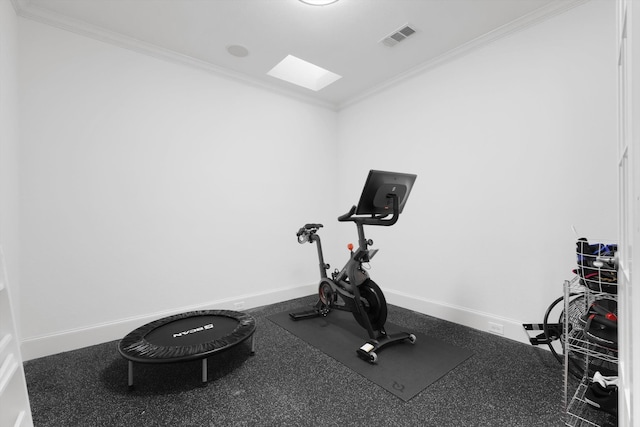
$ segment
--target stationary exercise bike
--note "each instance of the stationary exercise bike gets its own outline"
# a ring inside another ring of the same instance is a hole
[[[312,310],[289,314],[293,320],[301,320],[321,316],[327,316],[332,309],[347,311],[351,312],[358,324],[368,331],[369,340],[357,350],[358,357],[375,364],[378,359],[377,352],[388,345],[404,341],[415,343],[416,335],[405,332],[387,334],[384,327],[387,317],[387,304],[382,290],[369,276],[363,265],[369,263],[378,250],[369,248],[374,242],[364,236],[364,225],[390,226],[396,223],[402,211],[417,175],[370,170],[358,206],[354,206],[337,220],[341,222],[354,222],[358,232],[358,248],[354,250],[353,244],[349,244],[350,258],[341,270],[335,269],[329,278],[326,271],[331,267],[325,263],[320,238],[318,231],[324,225],[313,223],[304,225],[296,232],[299,244],[316,243],[321,278],[318,291],[319,299]]]

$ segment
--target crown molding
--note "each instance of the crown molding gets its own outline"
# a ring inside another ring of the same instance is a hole
[[[336,111],[338,105],[322,100],[264,82],[216,65],[131,37],[120,34],[100,27],[31,5],[29,0],[11,0],[17,13],[20,17],[93,39],[122,48],[176,64],[187,66],[238,82],[321,107]]]
[[[322,100],[270,84],[204,61],[130,37],[126,36],[34,6],[27,0],[10,0],[17,14],[21,17],[120,47],[132,51],[176,64],[183,65],[198,69],[245,84],[335,111],[339,111],[356,104],[376,94],[380,93],[414,77],[490,44],[498,40],[528,28],[566,12],[591,0],[554,1],[545,6],[430,60],[419,65],[341,103],[337,104]]]
[[[418,65],[384,82],[365,92],[339,104],[336,109],[341,110],[356,104],[372,96],[437,67],[490,44],[498,40],[526,29],[566,12],[592,0],[571,0],[567,2],[553,2],[526,15],[472,40],[433,59]]]
[[[23,10],[25,6],[26,8],[26,0],[10,0],[11,3],[17,15],[19,15],[22,9]]]

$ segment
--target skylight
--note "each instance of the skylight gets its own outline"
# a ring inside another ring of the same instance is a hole
[[[327,86],[333,83],[342,77],[339,75],[296,57],[292,55],[288,55],[266,74],[314,91],[318,91]]]

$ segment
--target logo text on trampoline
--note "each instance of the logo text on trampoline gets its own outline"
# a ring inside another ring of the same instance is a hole
[[[211,329],[215,326],[214,325],[210,323],[202,326],[173,334],[173,338],[184,336],[190,334],[192,334],[206,330]]]

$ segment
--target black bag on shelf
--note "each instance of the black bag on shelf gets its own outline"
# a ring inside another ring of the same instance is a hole
[[[617,251],[617,244],[610,244],[598,243],[590,244],[586,238],[579,238],[576,244],[577,260],[578,268],[576,272],[580,277],[580,283],[597,292],[604,292],[613,294],[617,294],[617,268],[614,261]]]

